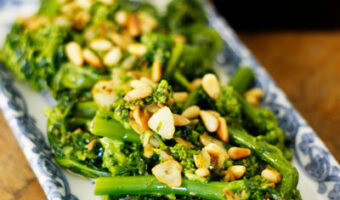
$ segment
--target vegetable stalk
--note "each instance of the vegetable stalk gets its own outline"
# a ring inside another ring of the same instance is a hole
[[[232,182],[215,182],[205,183],[194,181],[184,179],[180,187],[169,187],[164,184],[159,182],[155,177],[151,176],[131,176],[121,177],[101,177],[96,180],[95,191],[95,195],[108,195],[131,194],[172,194],[179,195],[194,196],[214,200],[220,200],[226,197],[224,191],[228,190],[232,192],[239,192],[246,189],[246,185],[243,180],[240,180]]]

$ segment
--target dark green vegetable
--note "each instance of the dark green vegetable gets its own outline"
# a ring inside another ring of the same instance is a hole
[[[295,167],[292,166],[288,160],[287,160],[279,149],[263,141],[259,140],[254,137],[250,135],[244,130],[241,128],[236,128],[228,125],[229,135],[230,133],[230,139],[235,143],[241,146],[248,148],[257,155],[257,156],[276,169],[281,173],[283,177],[282,182],[280,186],[280,191],[284,199],[289,199],[292,195],[292,193],[296,188],[298,181],[298,173]]]
[[[158,193],[165,194],[174,194],[191,196],[195,196],[208,199],[215,200],[220,200],[225,197],[224,190],[229,190],[236,193],[240,192],[244,189],[247,189],[243,181],[225,182],[217,182],[203,183],[184,179],[182,185],[179,187],[169,187],[164,184],[159,182],[155,177],[151,176],[136,176],[134,177],[107,177],[98,178],[96,182],[95,191],[95,195],[120,194],[154,194]]]
[[[230,80],[228,84],[229,85],[233,87],[235,91],[242,95],[253,86],[254,82],[254,72],[250,69],[246,67],[241,67],[234,73]]]
[[[136,143],[140,142],[140,136],[132,129],[125,128],[120,122],[113,118],[113,117],[112,113],[105,111],[99,111],[94,118],[91,124],[90,129],[91,133],[95,134],[94,135],[107,137],[116,140],[127,141]]]

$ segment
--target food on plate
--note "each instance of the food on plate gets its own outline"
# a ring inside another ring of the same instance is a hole
[[[0,59],[14,74],[18,79],[26,81],[36,90],[49,90],[58,103],[54,108],[46,108],[48,138],[56,162],[63,167],[90,178],[96,178],[95,195],[103,195],[103,199],[202,199],[301,199],[297,186],[299,172],[289,163],[292,157],[285,134],[280,128],[273,112],[259,105],[264,92],[258,88],[254,88],[254,73],[250,68],[240,67],[226,84],[222,84],[213,68],[214,60],[224,44],[217,32],[208,26],[207,17],[200,2],[196,0],[171,0],[167,6],[165,13],[161,13],[151,4],[139,1],[117,0],[42,0],[40,10],[32,17],[17,19],[1,50]]]

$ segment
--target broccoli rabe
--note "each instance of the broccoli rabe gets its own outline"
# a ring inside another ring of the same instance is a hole
[[[205,24],[207,20],[206,15],[201,4],[196,0],[173,0],[168,4],[165,17],[165,22],[168,27],[170,30],[175,32],[179,30],[181,30],[189,26],[197,23],[201,24]]]
[[[12,27],[12,31],[8,35],[1,51],[0,57],[0,61],[4,63],[20,80],[24,80],[29,82],[32,88],[39,90],[43,89],[45,90],[49,88],[50,82],[58,69],[61,60],[63,60],[64,56],[62,48],[62,44],[67,34],[60,28],[51,24],[45,25],[37,30],[30,31],[25,26],[23,22],[16,22]]]
[[[230,124],[240,124],[242,121],[242,108],[240,102],[239,102],[237,97],[233,88],[231,87],[226,86],[221,88],[221,93],[217,99],[216,100],[216,107],[218,112],[225,117],[229,125]]]
[[[207,179],[199,176],[195,175],[195,170],[196,170],[194,162],[194,155],[199,153],[199,150],[197,150],[190,148],[183,146],[185,145],[180,144],[176,144],[175,146],[169,148],[171,155],[178,161],[179,161],[183,168],[184,173],[185,177],[189,180],[193,180],[203,182],[207,182]]]
[[[147,174],[147,167],[146,163],[141,155],[141,144],[125,144],[124,142],[117,140],[113,140],[104,137],[100,139],[101,144],[102,144],[104,149],[103,158],[103,167],[108,169],[112,175],[116,176],[120,176],[143,175]]]

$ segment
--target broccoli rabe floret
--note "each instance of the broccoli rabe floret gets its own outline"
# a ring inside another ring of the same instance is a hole
[[[222,87],[221,89],[221,93],[217,99],[216,101],[216,105],[217,111],[227,118],[228,123],[233,123],[240,124],[242,121],[242,110],[241,105],[238,100],[232,87]]]
[[[173,0],[168,4],[165,19],[166,24],[171,31],[177,31],[184,28],[196,23],[205,24],[207,20],[206,15],[204,11],[202,6],[198,0]]]
[[[40,90],[41,89],[48,89],[51,80],[58,68],[59,61],[64,57],[61,45],[66,36],[65,32],[56,26],[49,24],[50,25],[45,25],[37,30],[33,31],[29,31],[21,22],[16,22],[13,26],[11,31],[8,35],[1,51],[0,59],[20,80],[24,80],[29,82],[32,88]]]
[[[181,144],[177,144],[174,146],[169,148],[171,154],[176,160],[180,162],[181,166],[183,167],[183,171],[186,178],[190,180],[194,180],[202,182],[207,182],[207,179],[199,176],[195,175],[195,170],[196,170],[194,162],[194,155],[199,153],[199,151],[195,149],[189,148]]]
[[[117,140],[113,140],[105,137],[100,139],[104,149],[103,158],[103,167],[108,169],[112,174],[112,175],[119,176],[143,175],[147,174],[147,166],[146,162],[142,156],[142,149],[141,144],[137,144],[133,143],[125,144],[124,142]]]

